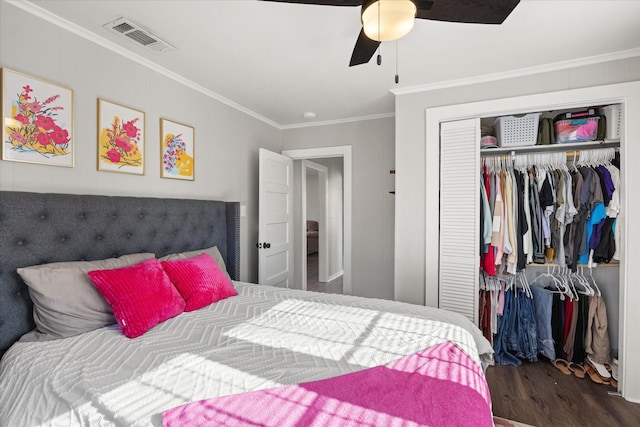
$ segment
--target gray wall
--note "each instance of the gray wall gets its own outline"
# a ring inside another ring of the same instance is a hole
[[[317,172],[313,173],[307,172],[306,176],[307,192],[307,219],[312,220],[319,221],[319,205],[318,201],[319,193],[319,177]]]
[[[343,158],[325,158],[323,159],[314,159],[314,161],[327,167],[328,171],[327,200],[327,221],[329,225],[328,234],[328,270],[329,280],[337,277],[343,273]]]
[[[288,150],[350,145],[352,149],[353,170],[352,231],[352,294],[360,296],[393,299],[394,293],[393,275],[394,241],[394,196],[389,193],[393,186],[393,178],[388,171],[394,168],[394,118],[386,118],[326,126],[318,126],[283,130],[282,135],[282,150]]]
[[[280,152],[280,130],[214,100],[93,43],[0,1],[0,66],[5,67],[72,88],[74,92],[75,120],[75,168],[69,168],[0,161],[0,190],[193,198],[238,201],[247,207],[247,217],[241,221],[241,280],[257,281],[257,254],[255,248],[257,237],[258,147]],[[145,112],[146,130],[145,152],[146,170],[143,176],[96,171],[96,121],[98,96]],[[167,118],[195,127],[195,182],[159,178],[159,117]]]
[[[425,260],[425,204],[439,202],[435,200],[426,200],[425,194],[426,188],[426,130],[425,109],[432,107],[450,105],[600,85],[640,80],[640,57],[619,60],[492,82],[396,96],[396,134],[395,143],[397,176],[395,254],[395,299],[420,304],[425,304],[425,270],[437,268],[438,259]]]

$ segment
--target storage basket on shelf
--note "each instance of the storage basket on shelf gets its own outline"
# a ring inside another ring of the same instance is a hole
[[[498,117],[494,123],[494,127],[499,147],[506,147],[531,146],[536,144],[538,133],[538,127],[541,113],[528,113],[530,114]]]
[[[606,139],[620,139],[621,117],[621,108],[620,104],[614,104],[607,106],[599,108],[599,113],[605,117],[607,126],[606,131]]]
[[[572,113],[565,113],[558,116],[554,120],[556,143],[588,142],[597,139],[598,129],[598,125],[600,117],[596,115],[594,108],[589,110]]]

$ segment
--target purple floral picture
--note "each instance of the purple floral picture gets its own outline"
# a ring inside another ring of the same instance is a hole
[[[2,73],[2,160],[7,160],[70,167],[74,166],[73,151],[73,91],[69,89],[27,75],[3,68]]]
[[[170,178],[186,180],[194,180],[194,131],[193,127],[185,125],[165,119],[160,119],[161,173],[161,178]]]

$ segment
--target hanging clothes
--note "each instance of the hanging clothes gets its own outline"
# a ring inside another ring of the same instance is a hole
[[[611,363],[610,343],[609,339],[606,306],[604,300],[601,296],[594,296],[590,298],[587,320],[587,326],[585,336],[585,351],[596,363],[607,364]]]
[[[531,263],[540,264],[554,262],[561,266],[567,265],[575,273],[577,266],[616,260],[616,238],[620,231],[616,226],[616,221],[604,221],[607,217],[616,218],[620,208],[616,185],[619,181],[619,170],[608,161],[616,154],[610,148],[592,152],[606,152],[609,157],[601,156],[600,164],[592,160],[576,166],[570,172],[564,153],[556,153],[548,158],[539,154],[531,160],[540,163],[524,165],[519,156],[515,156],[510,163],[505,157],[492,163],[486,158],[481,173],[481,268],[490,275],[503,273],[515,274]],[[586,156],[591,150],[584,150],[580,156]],[[490,231],[492,242],[486,243]],[[606,240],[601,244],[603,235]]]
[[[552,292],[541,287],[533,286],[531,288],[533,295],[533,299],[536,319],[537,331],[537,341],[539,353],[551,360],[555,359],[556,355],[553,343],[552,331],[551,327],[552,321],[552,311],[553,296]]]

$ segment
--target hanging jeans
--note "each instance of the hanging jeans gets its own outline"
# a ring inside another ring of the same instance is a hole
[[[553,294],[548,290],[534,286],[530,287],[532,289],[537,329],[537,336],[538,352],[553,361],[556,357],[552,335],[551,324],[553,298]]]
[[[518,315],[516,327],[517,333],[518,347],[516,350],[516,355],[531,362],[537,362],[537,326],[534,307],[533,300],[526,295],[523,291],[518,291],[516,300],[518,309],[517,311]]]
[[[495,355],[494,355],[496,364],[520,366],[522,362],[515,356],[509,352],[508,340],[510,341],[512,329],[515,327],[516,315],[516,309],[512,291],[508,291],[504,293],[504,302],[503,315],[499,317],[498,324],[498,332],[494,338],[493,346]]]

